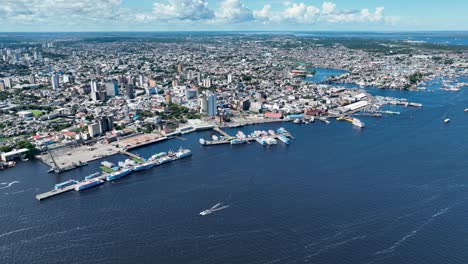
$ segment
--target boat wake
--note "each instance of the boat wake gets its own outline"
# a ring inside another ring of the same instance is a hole
[[[34,228],[36,227],[28,227],[30,228],[25,228],[12,231],[2,234],[0,234],[0,238],[4,237],[5,236],[11,235],[17,233],[29,230]]]
[[[214,212],[219,211],[224,209],[229,208],[229,205],[225,205],[221,206],[222,204],[222,202],[216,204],[210,208],[203,211],[198,214],[202,216],[208,215]]]
[[[2,185],[7,185],[7,186],[0,188],[0,190],[5,189],[10,187],[14,184],[19,183],[19,181],[12,181],[14,182],[6,183],[2,183]]]
[[[452,207],[448,207],[438,211],[438,212],[432,215],[429,219],[424,222],[418,227],[405,235],[391,246],[387,249],[376,252],[375,255],[384,255],[390,253],[391,253],[407,240],[413,237],[414,236],[421,230],[426,226],[431,223],[434,219],[448,212],[451,208]]]

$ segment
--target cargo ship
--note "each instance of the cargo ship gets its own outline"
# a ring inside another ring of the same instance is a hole
[[[91,179],[78,183],[79,184],[75,187],[75,191],[82,191],[96,186],[100,185],[104,183],[104,181],[100,179]]]
[[[134,166],[132,170],[135,171],[141,171],[149,169],[153,167],[154,165],[155,164],[151,162],[147,162],[145,163],[139,164]]]
[[[74,180],[73,180],[69,180],[58,184],[55,184],[55,190],[59,190],[71,185],[77,184],[79,182]]]
[[[119,179],[128,175],[132,172],[130,169],[124,169],[119,171],[118,171],[111,174],[106,177],[107,182],[108,181],[111,181]]]

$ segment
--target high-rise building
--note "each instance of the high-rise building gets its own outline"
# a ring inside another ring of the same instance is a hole
[[[232,75],[230,74],[228,74],[227,79],[227,81],[229,84],[232,83]]]
[[[4,78],[3,80],[5,88],[11,89],[13,87],[13,83],[11,79],[7,77],[8,78]]]
[[[203,80],[203,86],[207,88],[211,88],[212,84],[211,80],[208,76],[207,78]]]
[[[178,66],[177,70],[178,68],[178,73],[181,74],[183,70],[183,66],[181,62],[180,64],[179,62]]]
[[[209,117],[211,117],[216,116],[217,112],[217,98],[216,94],[212,94],[207,97],[208,105],[208,109],[207,113]]]
[[[91,87],[91,92],[98,92],[99,90],[98,84],[96,80],[92,80],[90,85]]]
[[[106,85],[106,92],[107,96],[112,97],[118,96],[119,94],[119,87],[116,80],[114,80],[106,82],[105,87]]]
[[[128,99],[133,99],[135,97],[134,86],[131,84],[127,84],[129,85],[126,85],[125,91],[125,95],[126,95]]]
[[[199,97],[198,102],[198,104],[200,108],[200,113],[205,114],[208,112],[208,104],[207,97],[203,94]]]
[[[5,85],[3,81],[1,79],[0,82],[0,91],[4,91],[5,89]]]
[[[101,126],[97,123],[93,123],[88,125],[88,133],[89,133],[91,137],[93,137],[97,136],[101,134],[100,127]]]
[[[165,97],[165,103],[168,104],[172,103],[172,97],[170,92],[168,92],[170,91],[166,92]]]
[[[31,84],[35,84],[36,82],[35,74],[34,76],[32,73],[29,77],[29,83]]]
[[[113,117],[109,117],[111,116],[107,117],[102,117],[98,119],[98,122],[100,130],[100,134],[103,134],[107,132],[112,130],[113,128]]]

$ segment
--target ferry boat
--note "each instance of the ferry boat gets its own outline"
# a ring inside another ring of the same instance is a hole
[[[101,172],[96,172],[96,173],[89,175],[85,177],[85,180],[89,180],[97,177],[101,175]]]
[[[266,138],[265,140],[268,145],[275,145],[277,144],[277,140],[273,138],[269,137],[271,138]]]
[[[148,161],[155,161],[160,158],[164,157],[168,155],[169,154],[165,152],[162,152],[155,154],[148,159]]]
[[[100,185],[104,183],[104,181],[100,179],[89,179],[91,180],[86,180],[82,182],[78,183],[79,184],[75,187],[75,191],[82,191],[96,186]]]
[[[230,141],[230,144],[233,145],[242,144],[246,143],[246,140],[244,139],[234,139]]]
[[[265,140],[263,138],[259,137],[258,136],[255,140],[260,144],[262,145],[266,145],[267,144]]]
[[[360,128],[364,128],[365,126],[365,124],[363,122],[356,118],[353,118],[352,123],[353,125]]]
[[[55,190],[59,190],[71,185],[77,184],[79,182],[74,180],[73,180],[69,180],[58,184],[55,184]]]
[[[182,148],[177,152],[175,153],[176,157],[180,159],[181,158],[187,157],[192,155],[192,154],[191,150],[187,149],[182,149]]]
[[[281,127],[278,129],[277,128],[277,133],[282,134],[286,134],[287,132],[287,130],[285,128]]]
[[[173,158],[169,156],[166,156],[161,158],[157,160],[156,159],[155,165],[161,165],[165,163],[167,163],[173,161]]]
[[[111,181],[119,179],[128,175],[131,174],[132,171],[129,169],[125,169],[118,171],[111,174],[106,177],[107,182],[108,181]]]
[[[279,134],[278,139],[284,143],[284,144],[289,145],[290,141],[287,137],[283,135],[280,135]]]
[[[154,163],[150,162],[145,162],[147,163],[138,164],[140,165],[135,165],[132,170],[135,171],[141,171],[149,169],[153,167],[154,165]]]

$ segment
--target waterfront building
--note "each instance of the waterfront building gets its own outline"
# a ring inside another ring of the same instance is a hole
[[[216,116],[217,112],[217,98],[216,94],[212,94],[207,97],[208,105],[208,109],[207,113],[209,117],[213,117]]]
[[[208,111],[208,103],[206,95],[204,95],[204,94],[200,96],[198,102],[200,109],[200,113],[202,114],[206,114]]]
[[[12,160],[18,159],[27,154],[29,150],[25,148],[22,148],[24,149],[14,150],[9,152],[3,153],[1,155],[1,159],[6,162],[9,161],[14,161]]]
[[[88,125],[88,132],[91,137],[95,137],[101,134],[101,132],[100,125],[97,123],[93,123]]]

